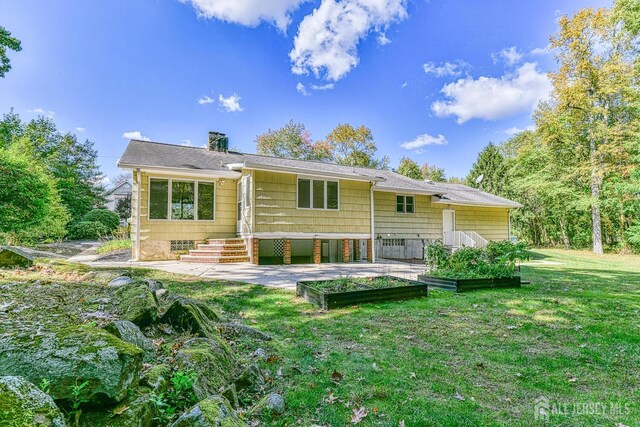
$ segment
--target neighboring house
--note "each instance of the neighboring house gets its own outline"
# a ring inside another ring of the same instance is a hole
[[[378,257],[404,259],[422,258],[424,245],[439,238],[451,246],[484,246],[487,241],[508,239],[510,235],[509,210],[520,204],[463,185],[413,180],[391,171],[265,156],[227,151],[228,139],[224,134],[210,131],[208,148],[199,148],[132,140],[118,163],[119,167],[133,172],[132,221],[133,258],[139,260],[180,259],[191,262],[311,263],[374,260]]]
[[[107,191],[104,195],[106,202],[106,207],[108,210],[115,211],[119,200],[125,199],[131,196],[132,192],[132,185],[130,182],[124,181]]]

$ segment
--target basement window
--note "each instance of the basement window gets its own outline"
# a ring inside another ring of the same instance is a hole
[[[171,240],[170,244],[170,248],[171,252],[187,251],[195,248],[195,241],[191,240]]]

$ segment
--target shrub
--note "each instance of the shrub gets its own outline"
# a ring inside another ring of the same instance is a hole
[[[429,245],[425,246],[425,259],[428,267],[433,270],[444,267],[446,266],[448,262],[451,255],[451,252],[449,248],[443,244],[442,240],[437,240]]]
[[[523,242],[513,244],[507,240],[499,242],[491,242],[484,248],[464,247],[457,250],[452,254],[448,254],[448,249],[439,241],[433,243],[425,248],[425,256],[427,264],[431,269],[431,274],[440,277],[464,279],[479,278],[497,278],[510,277],[516,275],[516,261],[529,259],[529,255]]]
[[[640,253],[640,223],[629,227],[625,234],[626,243],[631,250],[635,253]]]
[[[98,222],[102,224],[106,227],[108,233],[110,233],[118,228],[120,221],[119,215],[117,213],[110,211],[106,209],[94,209],[83,216],[82,221],[85,222]]]
[[[69,230],[69,238],[75,240],[95,240],[109,233],[109,231],[105,225],[100,222],[94,221],[80,221],[72,225]]]

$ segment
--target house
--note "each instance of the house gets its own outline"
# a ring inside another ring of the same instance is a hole
[[[132,191],[132,183],[125,181],[123,181],[104,193],[106,203],[106,207],[108,210],[115,211],[118,204],[119,200],[126,199],[131,197]]]
[[[424,245],[441,238],[450,246],[484,246],[487,241],[508,239],[510,235],[509,210],[521,206],[515,202],[462,185],[413,180],[391,171],[228,151],[228,139],[223,133],[210,132],[206,149],[135,140],[131,140],[117,166],[133,172],[132,221],[133,258],[137,260],[181,259],[187,262],[250,262],[255,264],[372,261],[378,258],[422,259]]]

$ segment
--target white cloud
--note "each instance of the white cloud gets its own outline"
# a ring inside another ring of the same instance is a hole
[[[523,53],[519,52],[516,46],[511,46],[513,47],[503,49],[499,52],[494,52],[491,56],[495,64],[500,61],[504,61],[508,66],[512,66],[520,62],[523,57]]]
[[[244,110],[244,109],[240,104],[241,97],[234,93],[234,94],[229,96],[225,98],[221,93],[219,96],[219,105],[224,108],[228,112],[240,112]]]
[[[290,15],[294,11],[303,3],[309,0],[199,0],[180,0],[181,2],[192,4],[199,16],[206,18],[213,18],[229,22],[254,27],[261,22],[274,23],[283,33],[287,28],[291,21]]]
[[[204,105],[211,104],[215,102],[215,99],[208,96],[204,96],[198,100],[198,104],[200,105]]]
[[[408,82],[404,82],[401,86],[401,88],[406,88],[408,86]]]
[[[378,35],[377,39],[377,43],[381,46],[384,46],[391,43],[392,41],[388,38],[384,32],[380,32]]]
[[[307,90],[304,84],[300,82],[298,82],[296,86],[296,91],[304,96],[309,96],[310,94]]]
[[[508,73],[498,78],[494,77],[481,77],[474,79],[469,77],[445,85],[441,90],[446,99],[434,102],[431,107],[433,112],[440,117],[456,116],[459,124],[474,118],[488,120],[493,120],[513,115],[526,110],[531,110],[542,100],[547,98],[551,89],[551,84],[546,74],[537,70],[537,63],[525,63],[512,73]]]
[[[77,132],[82,133],[86,132],[86,128],[82,127],[77,127],[76,130]]]
[[[418,136],[412,141],[405,142],[399,145],[402,147],[409,150],[416,149],[430,145],[445,145],[449,143],[444,136],[445,135],[440,134],[436,137],[432,136],[428,134],[423,134]]]
[[[139,131],[127,131],[129,132],[124,132],[121,137],[128,139],[132,139],[146,141],[150,141],[150,138],[146,136],[142,135],[143,134]]]
[[[530,54],[534,56],[542,56],[550,54],[552,49],[551,48],[550,46],[545,46],[547,47],[539,48],[535,48],[530,51]]]
[[[27,112],[44,116],[48,118],[52,118],[55,114],[55,112],[54,111],[46,110],[40,107],[38,107],[28,110],[27,111]]]
[[[470,67],[463,61],[458,60],[454,62],[444,62],[437,65],[433,62],[430,62],[423,64],[423,69],[426,74],[432,74],[437,77],[452,76],[457,76],[461,75],[464,69]]]
[[[184,139],[181,141],[181,145],[184,146],[192,146],[192,141],[189,139]]]
[[[512,127],[504,130],[504,133],[510,136],[512,136],[525,131],[532,131],[536,128],[532,125],[531,125],[524,128]]]
[[[392,23],[407,18],[407,0],[322,0],[320,6],[304,18],[300,24],[294,42],[294,47],[289,54],[292,65],[292,71],[296,74],[307,74],[311,72],[317,77],[323,77],[329,80],[337,81],[346,75],[359,61],[357,49],[358,43],[368,35],[372,29],[381,32]]]
[[[329,84],[321,85],[314,85],[316,84],[311,85],[311,87],[313,90],[320,91],[330,90],[334,89],[335,85],[332,83],[327,83]]]

